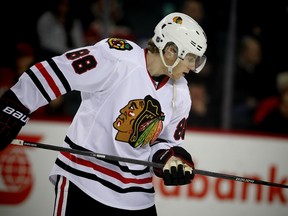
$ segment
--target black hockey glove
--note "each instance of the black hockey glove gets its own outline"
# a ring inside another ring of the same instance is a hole
[[[30,111],[20,102],[14,93],[10,90],[8,90],[0,99],[0,151],[1,151],[7,147],[18,134],[23,126],[26,124],[29,119],[29,115]]]
[[[161,178],[163,178],[165,186],[166,185],[183,185],[191,183],[194,177],[193,168],[194,170],[194,164],[191,156],[184,148],[180,147],[176,146],[178,147],[173,147],[168,150],[159,150],[154,154],[153,158],[153,162],[165,164],[163,168],[153,168],[154,170],[155,175]]]

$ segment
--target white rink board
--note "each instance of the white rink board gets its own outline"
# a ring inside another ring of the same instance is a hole
[[[288,208],[288,189],[275,188],[226,180],[203,176],[196,176],[192,184],[188,186],[176,187],[165,187],[160,179],[155,178],[156,192],[157,192],[156,199],[159,216],[176,216],[206,215],[221,216],[225,215],[240,216],[246,215],[261,216],[287,216]],[[195,163],[196,168],[216,172],[224,173],[252,178],[256,177],[265,181],[275,181],[278,183],[288,182],[288,139],[280,138],[274,138],[246,135],[237,135],[203,132],[186,132],[186,136],[185,147],[191,154]],[[25,153],[29,162],[33,179],[33,186],[29,194],[21,203],[13,204],[0,204],[0,216],[13,216],[17,215],[26,216],[52,216],[54,197],[54,189],[48,179],[48,176],[58,153],[54,151],[25,147]],[[39,142],[50,144],[61,145],[63,139],[69,124],[67,123],[36,121],[31,120],[22,130],[20,136],[38,136],[42,138]],[[0,171],[0,197],[1,191],[5,191],[5,185]]]
[[[160,215],[171,216],[179,215],[183,216],[200,215],[206,215],[221,216],[225,215],[240,216],[246,215],[261,216],[288,216],[288,189],[276,188],[251,184],[246,184],[239,182],[202,176],[197,176],[191,185],[180,188],[180,193],[175,193],[171,192],[171,188],[165,187],[168,191],[158,188],[157,195],[157,202]],[[288,139],[280,139],[255,136],[213,134],[196,132],[198,133],[187,133],[185,145],[187,149],[191,154],[195,163],[196,168],[211,171],[252,178],[257,178],[264,181],[273,181],[284,184],[286,179],[288,185]],[[157,180],[157,185],[162,184]]]

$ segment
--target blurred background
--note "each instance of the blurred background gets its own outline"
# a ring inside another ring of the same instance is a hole
[[[144,48],[149,38],[153,36],[154,26],[167,14],[174,11],[185,13],[193,17],[203,28],[208,38],[207,63],[200,73],[186,76],[191,94],[192,104],[190,115],[187,121],[188,130],[184,137],[187,150],[192,153],[196,168],[285,184],[287,184],[288,120],[288,61],[286,53],[288,46],[288,0],[269,1],[247,0],[147,0],[143,1],[121,0],[45,0],[38,1],[26,0],[24,1],[5,1],[0,8],[1,43],[0,74],[0,95],[13,85],[22,73],[33,64],[77,47],[95,44],[105,37],[118,37],[134,41]],[[288,191],[284,189],[231,181],[198,175],[188,187],[165,187],[159,179],[155,178],[156,199],[160,215],[173,216],[180,213],[184,216],[193,214],[223,216],[221,215],[287,216]],[[54,188],[47,179],[58,153],[39,149],[21,147],[10,145],[6,150],[0,153],[0,215],[7,216],[23,215],[32,216],[44,216],[52,214],[54,198]],[[20,139],[56,145],[61,145],[71,119],[77,110],[80,102],[79,92],[72,92],[63,96],[34,112],[28,124],[21,130]]]
[[[1,26],[0,91],[0,95],[15,83],[17,79],[28,67],[37,62],[80,46],[91,45],[106,37],[120,37],[134,41],[144,48],[148,39],[153,36],[154,27],[162,17],[171,12],[176,11],[186,13],[195,19],[203,28],[207,35],[208,43],[207,55],[208,61],[204,69],[198,74],[191,74],[187,77],[193,103],[187,124],[189,128],[199,128],[241,131],[253,131],[277,134],[288,135],[288,62],[285,54],[288,47],[288,31],[285,25],[288,21],[288,0],[269,1],[229,0],[212,1],[204,0],[148,0],[144,1],[114,0],[44,0],[35,2],[27,0],[25,1],[8,1],[1,8],[0,18]],[[66,95],[34,113],[34,118],[71,118],[77,110],[80,100],[79,92]]]

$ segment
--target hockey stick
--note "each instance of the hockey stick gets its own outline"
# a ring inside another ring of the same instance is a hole
[[[67,152],[80,155],[93,157],[95,158],[114,161],[120,161],[129,163],[142,165],[149,166],[157,168],[163,168],[163,164],[153,162],[134,159],[115,156],[87,151],[80,150],[67,148],[53,145],[43,144],[44,143],[31,142],[23,140],[18,139],[14,139],[11,144],[45,149],[63,152]],[[200,174],[198,175],[210,176],[210,177],[226,179],[245,183],[249,183],[261,185],[271,186],[283,188],[288,188],[288,185],[281,184],[265,181],[254,179],[227,174],[219,173],[203,170],[198,169],[194,169],[193,172],[195,175]]]
[[[51,150],[62,152],[67,152],[80,155],[93,157],[99,159],[109,160],[114,161],[120,161],[129,163],[142,165],[155,167],[157,168],[161,168],[164,166],[162,165],[163,164],[146,161],[129,158],[127,158],[116,156],[98,153],[94,153],[96,152],[74,149],[72,149],[58,146],[45,144],[41,143],[27,141],[18,139],[14,139],[11,144],[25,146],[33,147]]]

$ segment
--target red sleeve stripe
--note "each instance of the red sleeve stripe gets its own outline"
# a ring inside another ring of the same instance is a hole
[[[61,95],[61,93],[59,89],[51,76],[48,72],[43,66],[41,63],[38,63],[34,65],[37,67],[38,71],[39,70],[46,80],[48,84],[54,93],[56,97],[62,96]]]

